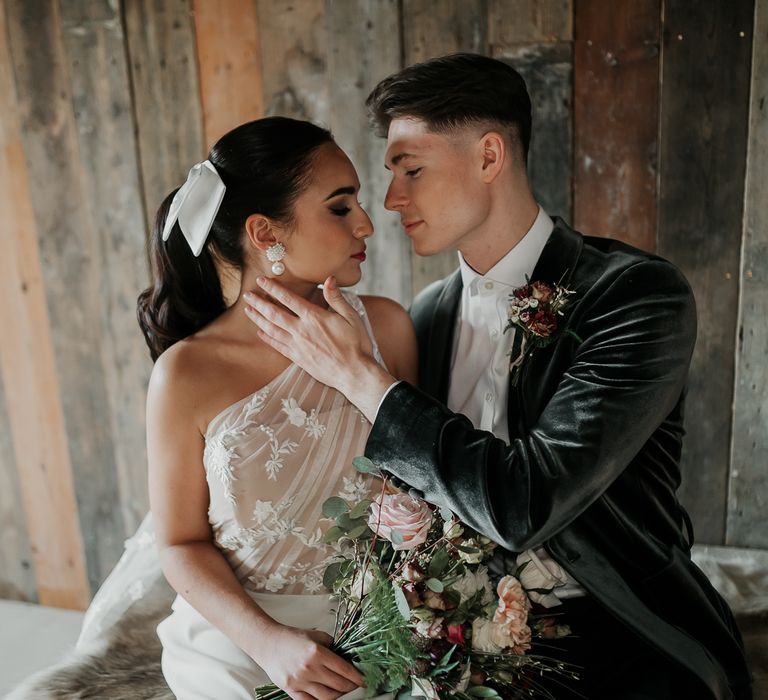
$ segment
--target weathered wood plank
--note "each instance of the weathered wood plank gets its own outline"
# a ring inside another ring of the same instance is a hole
[[[404,62],[406,66],[438,56],[461,51],[488,54],[488,0],[403,0],[403,34]],[[445,277],[457,267],[457,257],[455,251],[448,251],[429,257],[419,257],[412,253],[412,287],[414,296],[433,281]]]
[[[15,0],[7,3],[11,52],[15,69],[20,118],[23,125],[23,141],[29,169],[30,191],[42,260],[45,285],[70,454],[74,476],[89,579],[93,588],[99,585],[114,564],[122,548],[125,530],[118,501],[118,486],[114,450],[108,418],[110,407],[103,375],[98,274],[94,262],[98,257],[97,232],[93,229],[86,205],[85,175],[81,166],[68,70],[58,6],[50,0]]]
[[[729,469],[737,306],[749,97],[754,0],[736,0],[727,4],[709,0],[693,4],[677,0],[664,2],[661,105],[660,184],[658,252],[681,267],[691,283],[697,298],[699,322],[698,341],[693,361],[687,404],[681,499],[691,513],[699,542],[723,544],[725,534],[727,477]]]
[[[126,534],[132,533],[148,510],[145,446],[145,392],[151,367],[145,344],[136,322],[135,299],[148,282],[145,248],[144,221],[128,72],[124,50],[124,36],[119,10],[114,4],[98,0],[65,0],[61,5],[63,34],[68,62],[80,162],[82,166],[84,203],[91,222],[94,254],[89,271],[97,287],[98,318],[90,319],[98,328],[104,379],[110,410],[104,421],[111,429],[119,488],[119,501]]]
[[[49,196],[47,182],[58,175],[55,170],[28,172],[21,131],[22,118],[33,132],[46,118],[45,130],[51,132],[49,137],[38,136],[45,145],[55,144],[59,129],[59,112],[27,102],[20,110],[12,73],[14,62],[5,38],[12,35],[20,41],[29,24],[20,3],[8,2],[0,5],[0,206],[5,224],[0,228],[4,253],[0,257],[0,328],[4,328],[4,339],[0,346],[0,366],[32,556],[39,601],[44,604],[70,608],[85,608],[90,597],[70,461],[56,363],[60,348],[54,349],[43,282],[38,234],[31,194],[41,198]],[[38,83],[31,80],[31,68],[16,64],[22,88],[32,84],[59,100],[53,75],[57,67],[49,59],[47,40],[37,75]],[[67,200],[57,199],[53,192],[52,204],[66,226]],[[54,243],[60,237],[50,225],[45,231]],[[57,164],[42,158],[39,169]],[[28,3],[32,10],[39,10],[38,3]]]
[[[261,84],[262,76],[259,31],[254,0],[193,0],[194,20],[201,94],[205,145],[208,150],[223,134],[238,125],[261,117],[264,113],[264,103]]]
[[[6,403],[6,396],[0,371],[0,598],[33,602],[37,601],[37,591],[32,569],[31,553],[25,517],[22,505],[20,485],[11,433],[10,418]],[[4,199],[0,193],[0,202]]]
[[[375,83],[400,69],[400,46],[397,40],[399,16],[397,0],[327,0],[326,5],[326,23],[329,48],[328,61],[330,125],[338,143],[348,154],[355,165],[361,182],[360,199],[374,222],[375,234],[367,240],[368,258],[363,268],[364,276],[359,288],[360,292],[387,296],[406,304],[411,301],[410,256],[410,243],[404,235],[397,215],[384,209],[383,202],[390,179],[384,166],[385,139],[378,138],[368,126],[364,101]],[[349,26],[360,28],[350,35]]]
[[[572,0],[489,0],[489,41],[494,52],[501,52],[520,43],[569,42],[573,37],[573,11]]]
[[[328,90],[326,76],[327,43],[323,0],[302,0],[301,4],[292,0],[258,0],[257,11],[262,52],[262,82],[266,114],[287,116],[306,120],[325,125],[329,124]]]
[[[123,4],[124,9],[126,42],[129,59],[146,216],[150,227],[160,203],[170,191],[182,184],[190,167],[204,157],[206,152],[203,135],[194,31],[190,13],[190,0],[132,0]]]
[[[561,216],[568,221],[572,221],[572,165],[573,159],[572,140],[572,49],[570,43],[554,43],[550,44],[523,44],[509,47],[500,52],[493,46],[494,57],[507,62],[520,72],[526,82],[532,103],[533,128],[528,160],[528,170],[531,186],[537,200],[548,213]]]
[[[605,3],[598,0],[580,0],[575,7],[574,99],[575,168],[574,177],[574,221],[577,228],[589,234],[616,237],[647,251],[654,251],[656,246],[658,155],[660,0],[650,0],[640,3]]]
[[[762,525],[768,504],[768,353],[768,213],[765,206],[768,201],[768,49],[768,3],[757,2],[752,57],[752,74],[746,185],[742,271],[740,277],[740,304],[729,494],[726,544],[744,547],[768,547],[768,529]]]

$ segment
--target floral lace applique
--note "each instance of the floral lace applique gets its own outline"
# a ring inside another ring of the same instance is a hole
[[[283,407],[282,410],[287,416],[290,423],[295,426],[299,427],[304,426],[306,435],[315,439],[319,439],[325,434],[326,426],[320,423],[317,418],[317,411],[313,408],[308,415],[299,405],[295,398],[289,398],[281,401]]]
[[[241,421],[236,425],[220,432],[206,439],[206,443],[204,451],[204,464],[207,470],[216,476],[222,484],[226,500],[234,505],[236,501],[234,490],[234,482],[238,480],[231,461],[235,455],[234,448],[226,446],[225,439],[239,435],[244,434],[244,425],[248,423],[254,415],[261,411],[269,393],[269,386],[254,394],[248,402]]]
[[[232,534],[217,536],[215,541],[224,549],[236,549],[243,546],[253,547],[259,544],[273,545],[291,535],[303,538],[305,528],[297,525],[295,517],[286,517],[286,513],[293,505],[295,498],[291,497],[280,501],[277,505],[273,505],[272,501],[257,501],[255,505],[252,518],[256,525],[246,528],[240,528]]]
[[[277,479],[277,475],[284,465],[283,462],[285,455],[294,453],[298,447],[298,443],[291,440],[286,440],[281,443],[278,440],[273,429],[266,425],[261,424],[257,427],[267,435],[271,451],[271,457],[265,464],[265,470],[268,475],[268,479],[273,481]]]
[[[293,398],[281,400],[282,406],[282,410],[287,416],[290,423],[296,426],[304,426],[307,416],[306,412],[299,406],[297,401]]]
[[[209,471],[218,478],[222,485],[224,490],[224,495],[228,502],[235,504],[236,500],[233,492],[234,482],[238,479],[235,475],[231,461],[234,454],[234,449],[226,446],[224,440],[226,433],[222,433],[214,437],[206,442],[204,454],[204,463]]]
[[[265,590],[272,593],[276,593],[288,586],[301,584],[306,592],[312,594],[319,592],[323,589],[323,572],[331,558],[317,564],[304,564],[298,563],[289,567],[282,566],[275,572],[267,576],[263,575],[254,575],[248,578],[249,586],[252,590]]]
[[[366,498],[369,494],[369,486],[365,479],[362,475],[359,474],[354,478],[343,476],[343,489],[338,492],[338,496],[349,502],[356,503]]]
[[[317,419],[317,414],[316,409],[312,408],[306,420],[305,427],[305,434],[314,439],[319,439],[326,433],[326,426],[320,423]]]

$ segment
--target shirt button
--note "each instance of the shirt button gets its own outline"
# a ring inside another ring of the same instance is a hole
[[[487,392],[485,395],[485,399],[487,402],[491,402],[493,399],[493,395],[491,392]]]
[[[492,330],[490,334],[492,338],[496,338],[497,337],[499,333],[498,330],[494,329],[495,330]]]
[[[487,281],[486,281],[484,285],[485,289],[489,290],[493,289],[494,285],[493,282]]]

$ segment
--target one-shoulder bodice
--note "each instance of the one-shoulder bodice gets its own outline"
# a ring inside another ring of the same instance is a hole
[[[209,517],[215,541],[246,590],[300,594],[321,592],[323,570],[336,550],[323,542],[323,533],[332,522],[322,515],[324,500],[334,495],[353,503],[369,495],[372,477],[355,472],[351,459],[363,453],[370,428],[368,421],[341,393],[317,381],[293,363],[260,390],[221,411],[209,424],[205,436],[204,464],[210,494]],[[345,292],[344,296],[363,319],[372,340],[376,359],[383,364],[362,303],[355,293]]]

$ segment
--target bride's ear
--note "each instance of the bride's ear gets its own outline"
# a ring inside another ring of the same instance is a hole
[[[272,220],[261,214],[253,214],[246,219],[245,228],[249,243],[253,247],[263,252],[278,242],[277,234],[278,234],[277,228]]]

